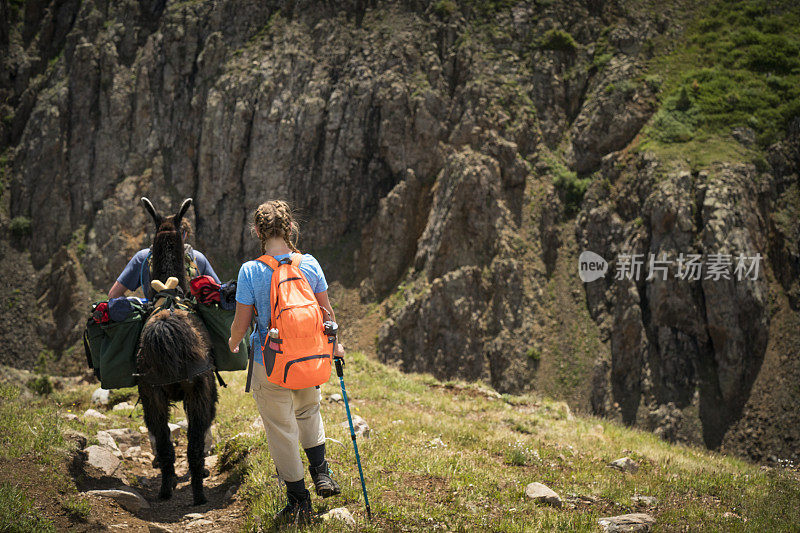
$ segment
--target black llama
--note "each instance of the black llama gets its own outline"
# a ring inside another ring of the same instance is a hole
[[[197,315],[174,305],[174,298],[166,297],[167,305],[159,305],[143,327],[137,363],[140,378],[138,387],[146,425],[155,438],[157,456],[163,476],[159,495],[160,499],[169,499],[177,483],[174,467],[175,454],[168,424],[170,404],[182,400],[188,421],[188,458],[194,505],[206,504],[203,486],[204,468],[204,437],[215,416],[217,393],[210,350],[211,344],[207,330]],[[169,277],[178,278],[177,294],[188,294],[189,285],[184,260],[185,254],[180,222],[192,202],[191,198],[184,200],[176,216],[163,217],[158,214],[150,201],[143,197],[142,203],[155,222],[156,232],[151,250],[152,256],[152,279],[166,283]]]

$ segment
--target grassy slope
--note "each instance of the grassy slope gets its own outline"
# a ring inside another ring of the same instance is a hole
[[[653,435],[592,418],[572,417],[565,404],[530,395],[496,397],[478,384],[441,383],[426,375],[404,374],[354,352],[345,373],[353,411],[366,419],[373,429],[370,439],[358,439],[375,519],[371,524],[365,520],[354,456],[347,431],[338,425],[345,420],[343,405],[324,401],[323,410],[328,436],[342,443],[329,442],[330,458],[337,477],[343,486],[343,496],[324,501],[314,498],[318,510],[345,505],[353,512],[363,531],[443,529],[469,531],[490,529],[497,531],[594,531],[599,517],[625,513],[636,509],[631,500],[635,493],[657,497],[660,503],[651,510],[661,530],[709,528],[724,530],[785,530],[800,522],[800,483],[796,472],[768,470],[704,450],[667,444]],[[243,392],[244,373],[226,375],[230,387],[222,391],[217,422],[221,452],[250,451],[248,459],[234,468],[245,479],[240,492],[251,509],[248,529],[260,522],[266,526],[283,501],[263,434],[230,440],[236,433],[253,431],[249,426],[257,415],[252,399]],[[58,431],[67,425],[55,416],[58,409],[82,410],[88,405],[91,385],[78,390],[58,393],[36,404],[33,410],[23,410],[6,388],[0,414],[0,461],[25,455],[47,465],[67,455]],[[563,509],[535,505],[523,497],[526,483],[541,481],[560,493],[567,502]],[[624,474],[605,466],[609,461],[628,455],[642,464],[637,474]],[[108,427],[138,427],[141,419],[111,412]],[[0,491],[0,512],[10,507],[8,487]],[[65,502],[74,501],[74,492],[60,483],[61,496]],[[338,391],[337,382],[333,380],[323,387],[323,397]],[[334,531],[338,525],[324,524],[308,529],[314,531]],[[98,426],[85,427],[79,422],[68,423],[93,435]],[[43,429],[29,430],[35,419],[47,421]],[[182,410],[175,410],[174,419],[183,418]]]
[[[703,5],[687,20],[685,34],[677,42],[664,39],[654,47],[667,53],[657,53],[650,63],[648,79],[661,84],[660,108],[644,130],[638,149],[653,150],[667,160],[686,160],[692,168],[706,167],[715,162],[734,161],[762,161],[761,149],[782,138],[789,121],[800,113],[800,8],[795,2],[755,0],[717,0]],[[747,150],[729,135],[738,126],[753,129],[757,143]]]

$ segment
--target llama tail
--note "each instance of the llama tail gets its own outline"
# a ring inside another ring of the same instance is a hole
[[[140,342],[139,371],[147,374],[158,380],[181,380],[186,378],[189,366],[205,359],[206,355],[204,349],[205,343],[199,333],[191,323],[186,312],[164,310],[153,315],[148,321],[143,329]]]

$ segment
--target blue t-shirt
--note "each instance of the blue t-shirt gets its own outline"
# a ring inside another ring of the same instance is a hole
[[[263,366],[262,346],[270,327],[270,284],[273,270],[261,262],[254,259],[243,264],[238,274],[236,301],[244,305],[254,305],[258,313],[256,320],[257,327],[249,339],[254,347],[254,360]],[[303,254],[303,259],[300,265],[300,269],[315,294],[326,291],[328,287],[322,268],[316,259],[311,254]],[[277,261],[288,257],[292,254],[282,254],[274,256]]]
[[[150,252],[150,248],[145,248],[136,253],[126,266],[118,278],[117,281],[131,291],[135,291],[142,284],[145,288],[144,293],[147,298],[151,298],[152,294],[152,289],[150,286],[150,271],[146,266],[142,268]],[[192,249],[191,252],[199,271],[200,275],[210,275],[217,283],[221,283],[206,257],[199,251]]]

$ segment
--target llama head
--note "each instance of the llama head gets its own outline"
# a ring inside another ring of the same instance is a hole
[[[183,236],[181,230],[181,221],[192,202],[191,198],[185,199],[176,214],[165,217],[158,213],[148,198],[142,197],[141,201],[146,210],[151,216],[155,224],[156,231],[151,249],[152,255],[152,279],[166,282],[169,277],[178,277],[180,287],[184,293],[188,292],[188,284],[184,262],[184,255]]]
[[[146,210],[151,216],[155,224],[156,236],[160,234],[176,234],[180,237],[180,231],[181,221],[192,203],[192,198],[186,198],[182,203],[178,211],[175,215],[164,217],[158,213],[150,200],[142,196],[141,201]]]

